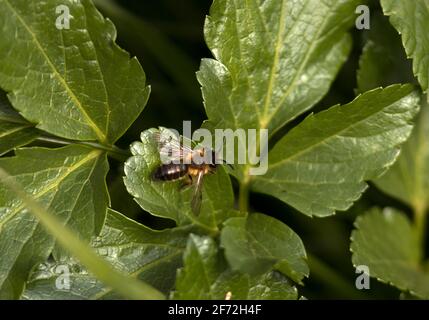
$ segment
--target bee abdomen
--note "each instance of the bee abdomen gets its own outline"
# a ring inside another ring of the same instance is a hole
[[[188,169],[186,164],[165,164],[167,165],[162,165],[156,169],[154,173],[153,174],[153,178],[156,180],[164,180],[162,181],[174,180],[178,179],[184,176],[188,173]]]

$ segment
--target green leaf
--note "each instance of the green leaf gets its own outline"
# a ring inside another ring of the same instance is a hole
[[[82,240],[73,232],[68,227],[63,225],[63,222],[50,212],[36,200],[23,191],[24,187],[0,167],[0,178],[5,186],[11,191],[22,201],[33,216],[37,218],[40,223],[57,241],[63,248],[76,257],[91,271],[102,281],[130,299],[165,299],[164,295],[156,289],[146,283],[137,280],[127,276],[119,272],[91,249],[86,242]]]
[[[297,2],[288,0],[252,1],[234,1],[218,0],[213,3],[205,25],[205,39],[216,60],[204,59],[197,77],[202,85],[208,119],[218,128],[268,128],[272,133],[280,127],[315,104],[328,91],[330,84],[349,53],[351,41],[346,31],[352,22],[357,1],[323,1],[309,0]]]
[[[390,21],[392,24],[402,36],[402,41],[408,57],[413,58],[413,71],[425,92],[429,87],[429,60],[426,58],[429,51],[429,0],[410,1],[404,0],[381,0],[381,4],[385,15],[390,16]]]
[[[345,106],[336,106],[315,115],[311,115],[294,128],[273,147],[269,154],[269,167],[266,175],[254,177],[253,189],[276,197],[309,216],[326,216],[334,214],[336,210],[347,210],[367,187],[365,181],[377,178],[394,162],[399,152],[399,145],[407,139],[412,129],[411,121],[419,109],[419,96],[410,85],[395,85],[383,89],[379,88],[362,94]]]
[[[414,295],[425,299],[429,299],[429,274],[423,272],[419,265],[421,257],[421,253],[417,235],[406,216],[402,213],[393,209],[386,208],[382,212],[378,209],[374,209],[362,216],[358,217],[355,223],[356,230],[353,231],[351,239],[352,240],[351,249],[353,253],[352,259],[354,266],[364,265],[369,267],[370,276],[374,277],[383,282],[388,283],[402,290],[411,292]]]
[[[97,254],[101,256],[109,262],[117,269],[123,272],[150,284],[163,292],[168,293],[174,285],[176,269],[182,265],[182,255],[185,248],[190,228],[186,227],[154,231],[129,219],[117,212],[109,210],[106,218],[106,222],[99,236],[92,239],[92,246]],[[73,258],[61,261],[48,261],[41,264],[32,272],[23,295],[23,299],[113,299],[122,298],[119,294],[107,287],[98,280]],[[64,274],[65,270],[69,271],[70,280],[68,290],[56,288],[56,282],[65,285],[59,277]]]
[[[410,138],[404,145],[398,160],[386,174],[380,178],[374,181],[377,187],[387,194],[399,199],[420,213],[424,213],[429,206],[429,143],[427,139],[429,132],[429,107],[426,103],[421,109],[416,126]]]
[[[197,77],[201,85],[208,121],[205,125],[209,128],[239,129],[268,129],[270,137],[287,123],[315,105],[327,92],[338,71],[347,58],[351,48],[351,39],[346,30],[353,24],[354,12],[359,0],[330,0],[321,2],[317,0],[294,1],[290,0],[246,1],[215,0],[211,8],[205,26],[205,38],[208,46],[216,59],[203,59]],[[236,165],[234,174],[240,180],[247,180],[248,166]],[[249,141],[248,147],[253,148],[259,145],[258,141]]]
[[[149,90],[145,83],[145,75],[136,58],[130,59],[128,54],[115,44],[116,32],[112,23],[102,17],[89,0],[76,1],[70,0],[49,0],[45,1],[31,0],[0,0],[0,86],[8,92],[12,105],[28,120],[41,129],[61,137],[78,140],[97,140],[102,143],[111,144],[121,136],[141,112],[148,98]],[[55,22],[61,22],[61,14],[56,12],[56,8],[61,5],[67,5],[71,16],[69,29],[58,29]]]
[[[371,28],[368,32],[368,38],[359,61],[359,69],[357,73],[357,91],[360,93],[379,87],[385,87],[397,83],[412,83],[416,82],[412,71],[412,63],[407,58],[399,36],[396,31],[390,24],[387,17],[377,13],[371,17]]]
[[[29,194],[64,222],[81,237],[88,239],[94,234],[99,232],[104,222],[106,210],[108,203],[108,196],[105,184],[105,178],[108,168],[106,155],[97,150],[92,150],[86,147],[74,145],[58,149],[32,148],[16,150],[16,157],[0,158],[0,167],[13,177],[20,185],[24,186],[24,192]],[[24,283],[32,267],[46,260],[54,248],[56,242],[45,230],[28,210],[22,200],[2,184],[0,185],[0,291],[2,298],[20,297]],[[62,253],[57,250],[58,256]]]
[[[206,229],[216,232],[223,221],[232,216],[236,216],[237,212],[233,211],[234,197],[231,183],[228,176],[222,167],[219,167],[216,173],[212,175],[205,175],[203,185],[203,197],[201,211],[197,218],[193,212],[190,205],[193,194],[193,188],[188,188],[184,190],[180,190],[182,181],[155,181],[152,177],[153,172],[161,163],[157,143],[153,137],[154,133],[158,131],[157,129],[151,129],[141,133],[141,138],[142,142],[137,142],[132,145],[131,149],[133,156],[125,164],[125,172],[126,176],[124,179],[127,189],[141,207],[154,215],[174,220],[180,225],[192,223],[196,224]]]
[[[252,276],[229,270],[213,239],[209,237],[201,237],[191,234],[184,255],[184,267],[178,271],[176,283],[176,290],[173,297],[175,299],[214,299],[218,300],[225,299],[228,294],[233,299],[297,299],[297,290],[291,284],[287,278],[277,272],[270,272],[257,276]]]
[[[0,155],[4,154],[13,149],[17,147],[25,145],[35,140],[38,136],[37,132],[30,123],[27,122],[19,116],[19,114],[12,109],[4,93],[0,89]]]
[[[246,217],[231,218],[224,223],[224,227],[221,234],[221,244],[225,251],[225,255],[227,260],[233,269],[252,274],[261,274],[274,269],[279,271],[293,280],[300,283],[304,276],[308,276],[309,270],[306,261],[306,255],[304,246],[301,240],[288,226],[273,218],[262,214],[252,214]]]

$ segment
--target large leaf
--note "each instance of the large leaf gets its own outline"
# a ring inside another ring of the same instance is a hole
[[[112,23],[102,17],[89,0],[76,1],[72,0],[49,0],[45,1],[31,0],[0,0],[0,86],[8,92],[13,106],[21,112],[24,117],[41,129],[62,137],[80,140],[96,140],[108,144],[119,138],[141,112],[148,98],[149,89],[145,84],[145,75],[137,60],[129,58],[128,54],[115,44],[116,32]],[[67,5],[70,15],[70,29],[57,29],[56,22],[60,14],[56,13],[56,8],[61,5]]]
[[[254,1],[237,1],[215,0],[212,6],[205,27],[205,37],[208,45],[217,60],[204,59],[197,77],[202,85],[208,119],[221,128],[267,128],[274,131],[312,106],[326,93],[333,78],[346,58],[350,48],[350,39],[346,32],[353,19],[353,14],[357,1],[319,1],[315,0],[297,1],[284,0]]]
[[[413,59],[413,71],[422,87],[426,91],[429,87],[429,60],[427,57],[429,50],[429,0],[407,1],[409,0],[381,0],[384,13],[389,16],[392,24],[402,36],[402,41],[408,56]]]
[[[33,141],[37,136],[37,131],[33,128],[31,124],[27,122],[19,116],[19,114],[12,109],[3,91],[0,90],[0,155],[1,155],[15,148],[29,143]]]
[[[354,266],[364,265],[368,267],[370,276],[375,277],[383,282],[391,284],[404,291],[408,291],[421,298],[429,299],[429,274],[423,272],[419,266],[421,255],[420,247],[415,229],[411,225],[407,218],[403,213],[387,208],[382,211],[375,209],[362,216],[358,217],[355,223],[356,230],[352,234],[352,238],[351,250],[354,253],[352,258]]]
[[[395,160],[399,152],[398,146],[408,138],[412,129],[411,122],[419,108],[419,96],[410,85],[395,85],[383,89],[379,88],[362,94],[349,104],[342,106],[335,106],[318,114],[309,116],[279,141],[269,153],[269,170],[264,176],[255,176],[253,190],[272,195],[291,205],[309,216],[326,216],[334,214],[336,210],[347,210],[367,187],[365,181],[376,178],[384,172]]]
[[[229,217],[237,215],[233,210],[234,197],[230,179],[221,166],[214,175],[205,175],[203,185],[203,197],[201,211],[197,218],[193,212],[190,204],[194,189],[192,187],[184,190],[180,190],[182,181],[154,181],[152,174],[156,168],[161,164],[157,143],[153,137],[157,129],[151,129],[141,133],[141,138],[142,142],[137,142],[132,145],[131,150],[134,156],[129,159],[125,165],[125,183],[129,192],[133,195],[142,208],[153,214],[161,217],[173,219],[180,225],[182,225],[192,222],[206,229],[216,232],[220,224]]]
[[[233,269],[252,274],[261,274],[272,270],[273,268],[281,272],[300,284],[304,276],[308,276],[309,270],[306,261],[306,256],[305,249],[301,240],[288,226],[277,220],[271,217],[261,214],[254,213],[247,217],[243,217],[231,218],[227,220],[221,234],[221,244],[225,251],[225,255],[227,260]]]
[[[225,299],[228,294],[231,299],[297,299],[297,289],[293,287],[288,279],[279,273],[275,272],[269,272],[262,275],[251,277],[247,274],[232,271],[228,268],[213,239],[208,237],[200,237],[195,235],[191,235],[184,255],[184,267],[178,271],[176,283],[176,290],[173,297],[175,299]]]
[[[9,173],[20,185],[24,186],[24,191],[30,195],[56,215],[83,238],[89,239],[92,235],[99,232],[104,222],[108,201],[108,195],[104,180],[108,169],[106,156],[99,151],[80,146],[71,146],[58,149],[32,148],[16,150],[16,157],[0,159],[0,167]],[[54,239],[48,235],[38,221],[26,208],[25,204],[11,191],[0,184],[0,297],[5,298],[18,297],[23,289],[23,284],[29,272],[33,266],[45,260],[53,250],[55,245]]]
[[[351,43],[347,30],[351,25],[354,17],[354,11],[359,1],[353,0],[334,0],[322,1],[314,0],[294,1],[290,0],[244,1],[215,0],[205,23],[205,38],[208,46],[216,59],[203,59],[197,76],[202,88],[205,106],[208,117],[207,128],[254,129],[268,129],[270,136],[285,124],[313,106],[325,95],[337,73],[349,54]],[[235,166],[235,174],[241,181],[246,179],[248,166]],[[259,145],[258,141],[251,141],[248,145],[249,149]]]
[[[92,240],[92,245],[96,252],[119,270],[139,279],[147,282],[166,293],[173,287],[177,268],[182,265],[182,256],[190,229],[186,227],[155,231],[135,222],[112,210],[108,210],[106,222],[99,236]],[[106,287],[76,261],[71,258],[63,261],[50,261],[40,264],[32,273],[23,295],[23,299],[112,299],[121,298],[117,293]],[[58,278],[65,275],[66,269],[69,273],[68,290],[57,288],[56,283],[65,284]]]

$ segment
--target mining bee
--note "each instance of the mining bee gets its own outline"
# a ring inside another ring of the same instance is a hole
[[[170,136],[166,138],[160,132],[154,133],[154,138],[158,145],[158,149],[161,159],[164,155],[175,163],[162,164],[155,169],[152,175],[153,180],[158,181],[174,181],[180,179],[183,181],[182,187],[195,186],[195,188],[191,203],[191,207],[194,214],[198,215],[201,207],[203,178],[206,174],[211,174],[215,173],[218,166],[218,154],[213,150],[206,147],[198,147],[193,149],[191,146],[185,146],[183,140]]]

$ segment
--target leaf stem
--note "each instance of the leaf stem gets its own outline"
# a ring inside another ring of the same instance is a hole
[[[311,275],[312,276],[338,292],[341,296],[341,298],[362,299],[368,298],[367,296],[358,290],[348,281],[341,276],[334,270],[328,265],[317,257],[307,252],[308,259]]]
[[[249,179],[245,179],[240,183],[239,190],[239,211],[244,215],[246,215],[248,212],[249,191]]]
[[[77,144],[87,146],[96,149],[104,151],[108,153],[108,155],[117,160],[124,162],[132,155],[126,150],[121,149],[115,146],[109,146],[101,144],[96,142],[86,141],[77,141],[46,135],[42,135],[37,138],[37,140],[56,144],[63,145]]]
[[[415,205],[413,206],[415,225],[418,242],[420,244],[421,252],[423,253],[425,252],[425,248],[426,232],[427,226],[426,209],[424,205]],[[422,253],[422,258],[423,260],[424,256]]]
[[[7,172],[0,168],[0,179],[5,186],[16,194],[26,206],[33,215],[37,218],[50,234],[54,236],[58,242],[74,256],[99,279],[125,297],[133,299],[165,299],[164,295],[156,289],[142,281],[137,280],[123,274],[115,269],[106,261],[95,253],[94,250],[81,240],[54,215],[42,206],[25,192],[22,186],[15,181],[14,177],[10,176]]]

